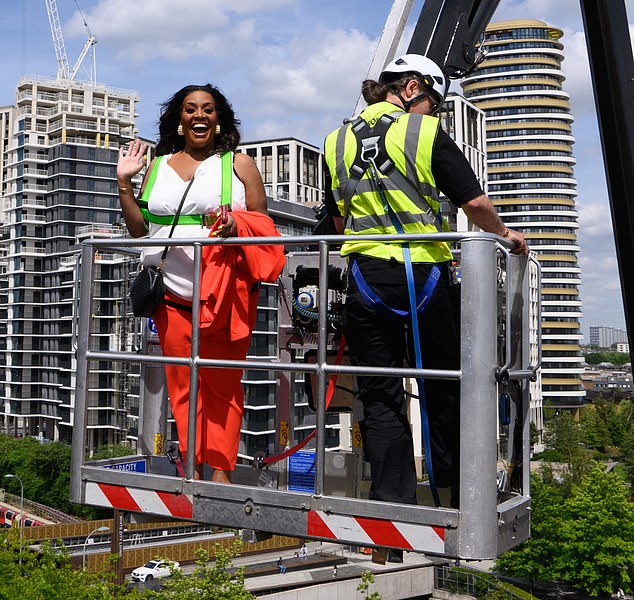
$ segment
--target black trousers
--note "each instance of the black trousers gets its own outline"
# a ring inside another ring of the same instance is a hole
[[[408,418],[402,377],[357,377],[360,395],[364,410],[364,453],[371,466],[372,480],[370,498],[383,501],[416,504],[416,478],[412,433]],[[397,317],[368,305],[362,298],[351,275],[343,318],[343,328],[353,364],[366,366],[401,367],[406,363],[415,368],[415,362],[410,317]],[[437,487],[452,487],[452,506],[457,506],[459,477],[459,382],[427,378],[425,382],[434,475]],[[423,367],[433,369],[460,369],[460,334],[457,285],[451,285],[447,265],[441,265],[442,273],[431,300],[419,318],[419,332]],[[396,284],[388,276],[383,284],[374,269],[371,287],[389,307],[409,310],[409,299],[406,280]],[[433,265],[416,265],[418,277],[426,269],[428,274]]]

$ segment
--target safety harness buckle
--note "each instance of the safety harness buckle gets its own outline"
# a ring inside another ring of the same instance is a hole
[[[375,161],[379,154],[379,142],[380,136],[374,136],[362,139],[361,140],[361,147],[360,158],[363,162],[368,163]]]

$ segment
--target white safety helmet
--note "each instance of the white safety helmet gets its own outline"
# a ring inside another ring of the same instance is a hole
[[[431,93],[435,96],[435,100],[441,105],[444,100],[446,89],[446,78],[439,66],[432,60],[424,56],[417,54],[405,54],[395,59],[386,65],[379,78],[380,82],[384,83],[384,75],[391,73],[401,73],[414,72],[419,74]]]

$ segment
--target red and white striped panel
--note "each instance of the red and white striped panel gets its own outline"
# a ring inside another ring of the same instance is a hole
[[[372,545],[441,554],[445,553],[445,528],[426,525],[419,525],[378,519],[327,514],[322,511],[309,511],[308,518],[307,536],[342,540],[362,546],[368,546]]]
[[[191,519],[193,511],[191,495],[141,489],[100,483],[88,482],[86,486],[85,502],[92,505],[116,508],[122,510],[160,515],[171,516],[184,519]]]

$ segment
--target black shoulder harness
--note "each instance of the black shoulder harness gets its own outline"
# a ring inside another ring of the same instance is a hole
[[[369,163],[369,158],[373,158],[375,163],[382,174],[386,174],[395,166],[385,149],[385,137],[390,127],[397,120],[394,116],[384,113],[372,126],[359,116],[351,125],[351,130],[357,141],[357,149],[355,158],[349,170],[349,178],[343,190],[344,206],[344,217],[347,216],[351,200],[354,195],[359,182],[367,170]]]

